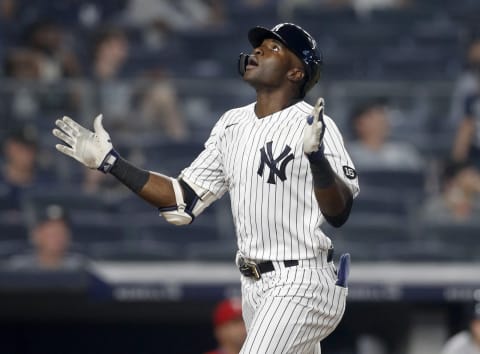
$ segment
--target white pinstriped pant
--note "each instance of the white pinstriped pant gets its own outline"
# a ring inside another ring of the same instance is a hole
[[[344,313],[347,293],[347,289],[336,285],[336,277],[334,265],[323,260],[327,258],[323,255],[320,259],[300,260],[298,266],[285,268],[283,262],[274,262],[275,271],[262,274],[262,278],[257,281],[252,278],[242,276],[242,307],[244,320],[247,328],[247,337],[240,354],[321,354],[320,341],[325,338],[336,328]]]

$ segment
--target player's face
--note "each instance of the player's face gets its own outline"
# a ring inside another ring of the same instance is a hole
[[[226,347],[230,348],[234,347],[240,350],[245,340],[246,336],[246,330],[244,322],[242,318],[238,318],[227,322],[216,328],[216,332],[215,334],[220,345]]]
[[[471,331],[475,342],[480,346],[480,319],[474,319],[471,323]]]
[[[255,48],[246,67],[246,72],[242,78],[256,88],[267,88],[274,89],[280,87],[290,80],[288,74],[293,68],[301,68],[302,65],[299,59],[287,48],[279,41],[272,39],[265,39],[259,47]]]
[[[61,256],[65,252],[68,247],[69,241],[70,239],[68,226],[64,222],[60,220],[51,220],[53,221],[48,221],[38,227],[34,232],[34,238],[35,242],[41,253],[46,254],[52,257],[56,257]]]

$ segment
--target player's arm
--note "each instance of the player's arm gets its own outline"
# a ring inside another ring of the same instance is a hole
[[[466,161],[468,153],[474,135],[475,129],[475,124],[473,118],[466,116],[462,121],[459,127],[454,141],[452,155],[453,160],[458,161]]]
[[[479,95],[471,95],[466,98],[464,104],[464,117],[460,124],[455,137],[452,152],[452,157],[454,161],[464,161],[467,159],[469,150],[471,146],[475,133],[475,122],[474,118],[475,112],[475,108],[474,108],[479,100]]]
[[[195,216],[201,213],[214,199],[212,195],[191,183],[189,184],[182,179],[177,179],[141,169],[133,165],[121,157],[114,149],[109,135],[102,126],[102,114],[94,119],[94,131],[90,131],[68,117],[64,117],[56,121],[57,129],[53,129],[53,134],[67,145],[57,144],[56,149],[80,162],[91,169],[97,169],[105,173],[110,173],[131,190],[148,202],[159,208],[161,213],[169,222],[179,225],[192,222]]]
[[[304,142],[304,151],[309,161],[313,180],[315,196],[320,209],[323,215],[328,222],[335,227],[339,227],[345,223],[349,216],[353,202],[353,195],[351,190],[346,184],[333,170],[328,160],[324,154],[323,138],[325,131],[325,124],[323,119],[324,101],[320,97],[315,106],[311,116],[306,120],[308,124],[305,131]]]

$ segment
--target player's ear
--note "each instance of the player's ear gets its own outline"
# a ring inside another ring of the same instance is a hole
[[[291,69],[287,72],[287,78],[291,81],[296,83],[302,81],[305,75],[304,71],[296,67]]]

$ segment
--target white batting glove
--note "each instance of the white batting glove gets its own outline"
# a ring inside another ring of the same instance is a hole
[[[91,169],[97,169],[105,173],[110,171],[118,157],[118,155],[114,149],[109,135],[102,126],[103,115],[101,114],[94,119],[94,132],[85,128],[70,118],[65,116],[61,119],[56,120],[55,124],[60,129],[53,129],[52,134],[68,145],[59,144],[55,145],[57,150],[75,159]]]
[[[323,117],[324,109],[324,99],[320,97],[317,101],[313,109],[311,114],[307,118],[307,125],[305,129],[304,135],[304,139],[303,146],[305,155],[306,154],[310,161],[313,161],[323,156],[324,147],[323,144],[323,139],[325,131],[325,125]]]

